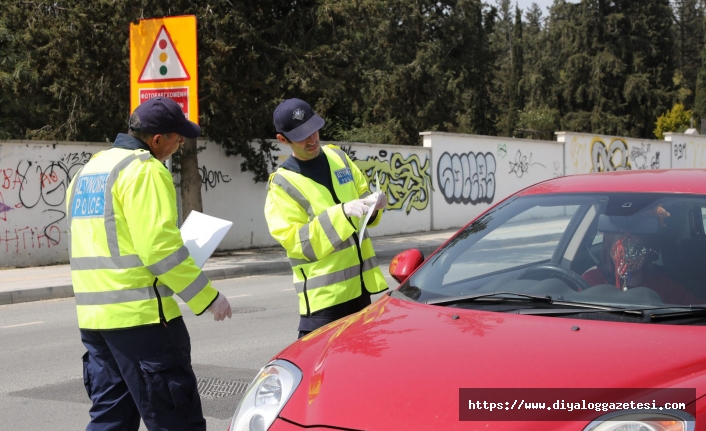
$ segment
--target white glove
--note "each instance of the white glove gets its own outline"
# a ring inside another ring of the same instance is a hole
[[[351,217],[355,216],[356,217],[361,217],[367,213],[369,207],[363,199],[358,199],[343,204],[343,210],[346,216]]]
[[[232,310],[230,305],[227,299],[223,294],[219,293],[218,296],[208,309],[208,311],[214,314],[214,320],[219,321],[224,320],[226,317],[231,318],[232,316]]]
[[[365,203],[369,206],[373,206],[375,210],[380,210],[386,208],[387,202],[386,195],[382,192],[378,191],[364,199]]]

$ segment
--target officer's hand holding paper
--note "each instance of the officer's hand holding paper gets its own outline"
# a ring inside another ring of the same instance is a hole
[[[379,181],[376,173],[375,193],[362,200],[368,207],[366,216],[360,219],[359,230],[358,228],[359,236],[359,244],[361,247],[363,242],[365,229],[368,224],[370,219],[375,212],[375,211],[384,209],[386,207],[387,203],[386,195],[379,190]]]

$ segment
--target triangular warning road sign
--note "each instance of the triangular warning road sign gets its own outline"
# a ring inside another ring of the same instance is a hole
[[[173,42],[165,26],[162,25],[153,44],[137,83],[156,82],[181,81],[190,80],[190,76],[174,46]]]

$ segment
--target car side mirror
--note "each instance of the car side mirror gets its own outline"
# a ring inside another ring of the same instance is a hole
[[[396,255],[392,260],[389,266],[389,273],[394,279],[400,283],[404,281],[423,263],[424,259],[423,253],[417,249],[408,249]]]

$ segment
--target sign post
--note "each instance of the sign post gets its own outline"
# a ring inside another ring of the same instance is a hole
[[[136,24],[130,24],[130,109],[131,113],[141,103],[153,97],[161,96],[170,98],[179,103],[187,119],[198,124],[199,113],[198,108],[197,35],[196,16],[187,16],[167,17],[141,20]]]

